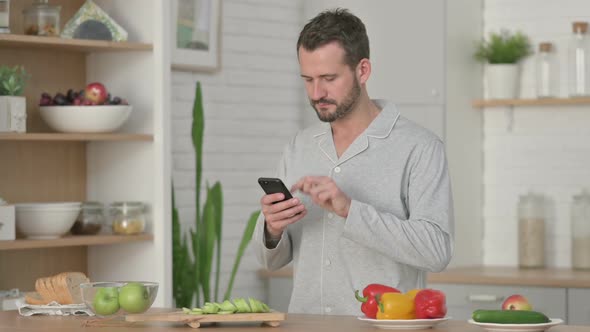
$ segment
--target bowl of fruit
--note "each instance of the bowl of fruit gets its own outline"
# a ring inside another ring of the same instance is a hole
[[[129,282],[98,282],[82,283],[80,286],[83,301],[90,310],[98,316],[106,316],[143,313],[149,309],[153,303],[156,297],[158,289],[158,283],[153,282],[149,282],[127,281]]]
[[[102,133],[115,131],[123,125],[128,118],[132,110],[132,106],[124,99],[117,96],[112,97],[103,84],[95,82],[87,85],[85,89],[78,91],[69,88],[66,94],[59,92],[52,96],[48,93],[42,93],[40,101],[40,115],[50,128],[58,132],[81,133]]]

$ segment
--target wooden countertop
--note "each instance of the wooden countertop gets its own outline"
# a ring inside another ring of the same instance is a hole
[[[268,327],[261,328],[259,324],[222,324],[212,327],[203,325],[198,329],[193,329],[187,326],[149,323],[130,323],[120,322],[119,326],[97,327],[83,327],[84,322],[91,318],[79,316],[74,317],[68,316],[38,316],[24,317],[19,315],[17,311],[5,311],[0,313],[0,331],[35,332],[41,331],[50,332],[94,331],[111,332],[160,332],[193,331],[212,332],[255,331],[282,332],[286,331],[327,332],[372,331],[378,331],[376,328],[351,316],[337,316],[301,315],[289,314],[279,327],[274,328]],[[463,321],[448,321],[437,325],[434,329],[416,330],[426,332],[486,332],[479,327]],[[574,326],[560,325],[551,328],[548,332],[588,332],[588,326]]]
[[[470,267],[461,267],[451,268],[439,273],[430,273],[428,276],[428,283],[472,284],[497,285],[512,285],[529,286],[552,287],[575,288],[590,288],[590,271],[586,271],[567,269],[552,268],[534,269],[522,269],[514,267],[497,267],[474,266]],[[259,271],[259,276],[263,278],[288,278],[292,277],[292,268],[285,268],[277,271],[269,271],[263,270]]]

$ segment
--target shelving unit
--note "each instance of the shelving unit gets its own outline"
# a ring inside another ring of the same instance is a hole
[[[18,288],[22,291],[33,290],[35,278],[66,271],[83,271],[94,281],[123,280],[151,280],[160,284],[155,306],[170,306],[172,302],[171,289],[171,249],[169,135],[167,112],[169,108],[170,62],[168,52],[169,2],[164,0],[95,0],[96,4],[106,11],[129,32],[129,42],[66,39],[22,35],[22,9],[30,5],[34,0],[11,1],[10,27],[13,34],[0,35],[0,57],[3,65],[23,65],[31,77],[23,93],[27,100],[27,133],[0,133],[0,196],[11,203],[65,201],[98,201],[106,204],[116,201],[142,201],[148,206],[146,217],[148,224],[145,234],[130,236],[103,234],[92,236],[70,236],[49,240],[31,240],[19,238],[13,241],[0,241],[0,290]],[[131,116],[118,132],[105,134],[54,133],[42,120],[37,106],[41,93],[66,92],[68,88],[82,89],[90,82],[102,82],[112,94],[124,97],[134,106]],[[52,0],[53,4],[61,5],[61,27],[83,4],[85,0]]]
[[[109,52],[150,51],[154,48],[152,44],[144,43],[122,42],[115,42],[91,40],[69,39],[64,39],[56,37],[48,37],[8,34],[0,34],[0,47],[17,48],[38,48],[58,50],[65,50],[84,53],[105,52]]]
[[[70,134],[58,133],[0,133],[0,141],[81,141],[86,142],[97,141],[153,141],[153,135],[147,134],[126,134],[122,133],[94,134],[82,134],[74,133]]]
[[[530,99],[506,99],[484,100],[476,100],[472,101],[472,106],[475,108],[479,108],[492,109],[497,108],[506,112],[507,126],[507,131],[511,132],[513,127],[514,119],[514,108],[517,107],[552,106],[567,106],[586,105],[590,104],[590,97],[577,97],[575,98],[552,98]]]
[[[503,107],[528,106],[540,106],[563,105],[579,105],[590,104],[590,97],[580,97],[578,98],[554,98],[532,99],[510,99],[488,100],[474,100],[471,105],[476,108]]]
[[[0,241],[0,250],[20,250],[25,249],[50,248],[80,246],[90,246],[101,245],[120,244],[153,240],[153,234],[123,235],[99,234],[101,235],[89,235],[67,236],[57,239],[35,240],[21,239],[10,241]]]

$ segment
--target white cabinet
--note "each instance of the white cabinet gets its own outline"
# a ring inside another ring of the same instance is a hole
[[[370,39],[372,71],[368,86],[368,90],[372,98],[386,98],[402,103],[438,104],[444,102],[444,79],[445,1],[418,0],[406,1],[374,0],[368,3],[352,0],[324,0],[320,1],[305,1],[304,16],[305,22],[324,9],[339,7],[347,8],[364,22]]]
[[[590,325],[590,289],[572,288],[567,289],[568,301],[567,303],[568,307],[568,311],[567,320],[568,324],[573,325]]]
[[[534,307],[533,310],[542,312],[552,318],[560,318],[565,320],[567,316],[566,311],[566,288],[560,288],[531,287],[515,286],[475,285],[456,284],[431,284],[427,287],[441,290],[446,294],[447,302],[447,315],[453,317],[453,319],[466,320],[471,318],[473,311],[480,309],[490,309],[499,310],[504,300],[511,295],[516,294],[520,294],[526,297]]]

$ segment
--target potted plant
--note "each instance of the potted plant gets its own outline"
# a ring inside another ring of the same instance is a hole
[[[507,99],[516,98],[518,94],[519,80],[519,61],[532,53],[530,41],[525,35],[520,32],[512,33],[507,30],[501,30],[499,33],[491,32],[488,40],[482,40],[477,43],[476,47],[476,51],[474,55],[477,60],[487,63],[487,71],[486,75],[487,81],[488,98],[493,99]]]
[[[21,65],[12,67],[3,65],[0,68],[0,132],[26,132],[26,98],[22,96],[24,88],[29,76]]]

